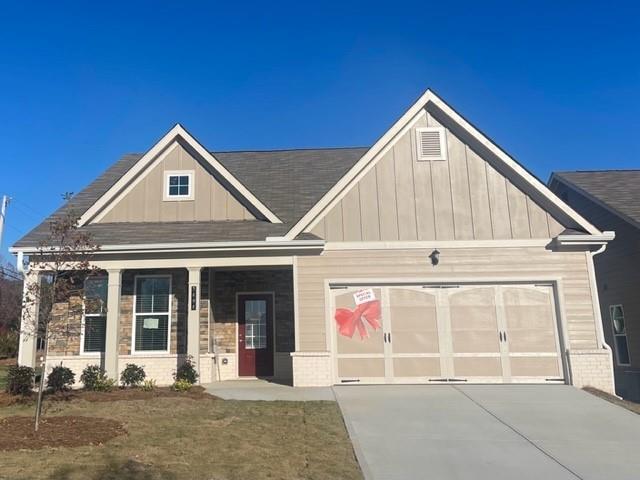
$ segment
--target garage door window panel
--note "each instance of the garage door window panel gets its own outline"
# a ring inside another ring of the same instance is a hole
[[[554,320],[552,305],[549,296],[546,292],[522,288],[504,288],[503,295],[508,345],[510,353],[522,352],[523,353],[540,352],[557,353]]]
[[[436,297],[428,292],[403,288],[391,288],[389,293],[392,348],[393,354],[439,353],[439,348],[436,303]]]
[[[495,301],[495,292],[493,288],[477,288],[470,290],[464,290],[451,294],[449,298],[450,308],[451,330],[453,349],[454,353],[494,353],[499,354],[500,350]]]

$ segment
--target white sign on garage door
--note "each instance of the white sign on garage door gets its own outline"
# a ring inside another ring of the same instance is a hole
[[[499,285],[413,285],[341,287],[331,289],[334,364],[337,383],[432,383],[458,381],[482,383],[542,382],[564,381],[552,285],[503,284]]]

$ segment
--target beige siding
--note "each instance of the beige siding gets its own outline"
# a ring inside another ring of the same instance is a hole
[[[417,161],[415,149],[415,128],[422,126],[442,126],[432,114],[424,112],[415,125],[398,138],[378,162],[310,231],[329,241],[455,240],[548,238],[556,235],[565,229],[530,197],[499,172],[451,129],[446,129],[448,152],[448,161]],[[342,217],[342,229],[338,226],[337,217]]]
[[[253,219],[255,218],[209,171],[186,150],[179,143],[169,154],[116,203],[100,221],[105,222],[152,222],[199,221]],[[194,170],[194,199],[185,201],[164,201],[164,172],[168,170]]]
[[[384,279],[397,278],[410,279],[415,278],[436,280],[445,277],[469,280],[476,278],[494,278],[499,281],[514,277],[527,278],[561,278],[565,316],[569,338],[569,348],[580,350],[597,348],[593,308],[587,266],[587,257],[584,252],[552,252],[541,247],[513,248],[471,248],[441,249],[440,264],[434,268],[428,261],[429,250],[375,250],[328,251],[318,257],[298,257],[298,291],[300,351],[327,351],[325,331],[327,319],[325,308],[325,281],[352,278],[367,278]]]

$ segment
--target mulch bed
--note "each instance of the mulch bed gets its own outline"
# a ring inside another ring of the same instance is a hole
[[[0,451],[28,449],[32,450],[50,447],[75,447],[87,445],[100,445],[113,438],[127,433],[122,424],[113,420],[93,417],[73,416],[56,416],[41,418],[38,432],[34,431],[34,417],[14,416],[0,419]]]
[[[174,397],[187,398],[195,400],[206,399],[214,399],[218,397],[208,394],[204,388],[200,386],[193,386],[188,392],[178,392],[173,390],[169,387],[157,387],[151,391],[145,391],[139,388],[116,388],[108,392],[98,392],[83,390],[74,390],[53,394],[46,395],[45,398],[52,401],[62,401],[83,400],[91,402],[106,402],[122,400],[147,400],[155,398],[161,398]]]
[[[204,388],[200,386],[193,386],[188,392],[178,392],[173,390],[169,387],[157,387],[151,391],[144,391],[139,388],[115,388],[108,392],[97,392],[80,389],[56,393],[45,393],[44,397],[45,401],[65,401],[84,400],[90,402],[106,402],[122,400],[147,400],[155,398],[171,398],[175,397],[186,398],[194,400],[213,399],[218,398],[206,392]],[[29,396],[14,396],[4,392],[0,392],[0,408],[15,405],[31,405],[35,403],[37,396],[34,392]]]
[[[32,404],[37,396],[33,393],[28,396],[17,396],[11,395],[4,391],[0,391],[0,408],[18,404],[27,405]]]
[[[582,388],[587,392],[633,412],[640,415],[640,404],[619,398],[615,396],[600,390],[593,387],[586,386]]]

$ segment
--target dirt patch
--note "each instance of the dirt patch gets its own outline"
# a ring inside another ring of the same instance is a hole
[[[615,404],[633,412],[640,415],[640,404],[622,399],[610,394],[592,387],[587,386],[582,389],[591,394]]]
[[[15,358],[2,358],[4,359],[0,359],[0,366],[9,366],[16,365],[17,363],[17,359]]]
[[[18,416],[13,416],[0,419],[0,450],[7,451],[29,449],[33,450],[48,447],[74,447],[88,445],[100,445],[113,438],[127,433],[122,424],[114,420],[102,418],[78,416],[65,416],[42,418],[38,432],[34,432],[34,421],[32,417]]]

